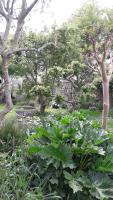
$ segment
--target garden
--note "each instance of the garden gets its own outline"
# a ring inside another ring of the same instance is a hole
[[[51,3],[46,0],[44,1],[32,0],[30,4],[23,0],[19,9],[16,8],[20,6],[16,1],[2,0],[0,3],[0,15],[3,20],[2,23],[6,23],[5,31],[0,36],[0,200],[49,200],[53,199],[70,200],[113,200],[113,27],[113,8],[105,9],[99,7],[94,0],[87,2],[71,16],[71,18],[59,27],[55,23],[50,29],[39,32],[30,31],[26,32],[24,28],[25,19],[37,4],[43,13],[47,3]],[[13,33],[12,29],[13,24],[16,29]],[[17,23],[15,27],[15,19]]]

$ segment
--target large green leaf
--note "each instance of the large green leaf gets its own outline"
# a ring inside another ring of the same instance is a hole
[[[110,200],[108,199],[113,198],[113,180],[112,180],[107,176],[104,174],[94,174],[95,175],[92,175],[91,179],[92,181],[92,185],[90,190],[89,190],[91,195],[95,197],[100,200],[108,200],[106,199]]]
[[[95,167],[94,167],[96,171],[101,172],[105,172],[103,173],[109,172],[113,173],[113,156],[111,153],[110,155],[108,154],[109,155],[105,154],[107,155],[103,158],[98,158],[95,164]]]
[[[73,179],[73,176],[71,174],[64,170],[63,172],[64,174],[65,179],[69,180],[69,181]]]
[[[51,156],[59,160],[60,161],[62,161],[64,163],[73,163],[72,160],[72,154],[71,149],[70,147],[66,145],[62,145],[57,148],[51,145],[49,145],[44,147],[43,148],[41,152],[45,155],[50,156]]]
[[[41,150],[41,148],[37,146],[30,146],[28,150],[29,153],[32,154],[39,153]]]
[[[75,176],[73,176],[69,173],[66,171],[63,172],[64,174],[65,179],[69,181],[68,183],[71,189],[72,188],[73,189],[73,193],[75,193],[79,191],[82,191],[82,185],[73,177]]]
[[[77,183],[77,181],[73,179],[74,180],[69,181],[69,185],[71,189],[72,188],[73,189],[73,193],[77,193],[78,191],[82,191],[82,187],[79,183],[78,181]]]

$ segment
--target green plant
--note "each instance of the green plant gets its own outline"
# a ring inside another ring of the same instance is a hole
[[[26,153],[26,151],[25,144],[20,148],[19,146],[12,155],[10,155],[7,153],[0,153],[0,199],[3,200],[37,200],[35,199],[39,200],[58,199],[59,197],[54,193],[48,193],[45,191],[44,190],[44,185],[43,187],[44,182],[40,177],[38,173],[36,173],[38,166],[35,166],[34,168],[35,162],[34,162],[30,165],[29,166],[28,160],[28,156]]]
[[[12,153],[16,148],[17,146],[21,145],[26,136],[24,132],[24,130],[23,130],[19,127],[15,121],[11,121],[10,119],[10,121],[5,123],[0,129],[0,152],[8,152]]]
[[[55,100],[56,103],[58,104],[62,104],[64,100],[64,97],[60,95],[56,95]]]
[[[38,102],[40,105],[40,113],[43,114],[44,114],[45,110],[46,107],[51,100],[51,91],[49,86],[41,85],[35,85],[30,91],[30,93],[38,97]]]
[[[106,132],[101,129],[99,124],[95,121],[89,121],[84,117],[82,113],[76,112],[65,116],[62,116],[56,119],[52,118],[45,125],[45,127],[38,127],[35,134],[28,137],[28,149],[30,154],[37,155],[38,152],[38,159],[39,173],[41,177],[45,177],[45,187],[47,191],[51,192],[55,190],[63,199],[70,200],[82,200],[86,199],[90,200],[99,199],[104,200],[112,198],[113,194],[113,189],[112,178],[108,175],[113,173],[113,164],[109,167],[106,162],[104,173],[102,168],[98,168],[98,163],[105,159],[108,155],[108,147],[112,141],[113,136],[110,132]]]

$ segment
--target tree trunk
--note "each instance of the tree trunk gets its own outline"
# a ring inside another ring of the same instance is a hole
[[[103,129],[107,129],[108,121],[109,107],[109,79],[108,79],[104,81],[103,79],[103,106],[102,121],[102,127]]]
[[[43,104],[40,104],[40,113],[43,114],[45,113],[45,108],[47,107]]]
[[[6,105],[5,109],[1,112],[0,113],[0,121],[2,121],[7,113],[13,108],[13,105],[11,97],[11,88],[10,79],[8,71],[8,66],[9,58],[7,56],[3,56],[2,59],[2,71],[4,82],[4,87],[5,99]]]

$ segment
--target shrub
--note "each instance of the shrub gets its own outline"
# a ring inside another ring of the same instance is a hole
[[[15,122],[16,121],[11,121],[9,122],[4,124],[0,130],[0,152],[8,152],[12,153],[15,149],[18,146],[22,143],[26,136],[25,135],[24,130],[21,129]]]
[[[89,121],[79,112],[75,112],[65,116],[58,117],[57,120],[52,118],[48,122],[45,127],[38,127],[35,134],[28,137],[28,147],[29,153],[37,157],[38,171],[41,177],[45,177],[45,189],[49,192],[56,191],[60,195],[62,199],[77,200],[82,200],[86,199],[91,200],[101,199],[102,200],[109,199],[113,197],[113,182],[112,177],[113,169],[113,165],[112,152],[113,154],[112,145],[112,141],[113,135],[110,133],[102,130],[97,122]],[[38,153],[38,157],[36,156]]]
[[[25,145],[20,147],[18,147],[9,157],[8,153],[0,153],[0,199],[3,200],[43,200],[58,199],[56,195],[54,194],[47,193],[43,193],[43,181],[36,172],[37,166],[35,168],[33,167],[34,163],[33,163],[30,165],[28,165],[26,150]]]

